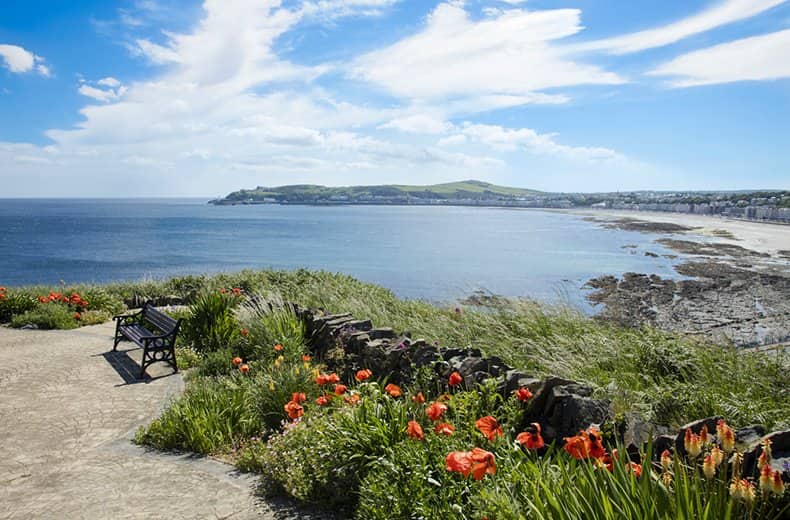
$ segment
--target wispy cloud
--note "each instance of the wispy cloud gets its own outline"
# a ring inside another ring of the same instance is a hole
[[[770,9],[786,2],[788,0],[723,0],[700,12],[672,23],[658,27],[614,37],[597,40],[573,46],[569,48],[578,51],[603,51],[614,54],[626,54],[664,46],[680,41],[691,36],[705,32],[722,26],[753,17]]]
[[[787,55],[790,50],[790,29],[732,41],[681,55],[670,61],[659,66],[647,74],[657,76],[670,76],[669,85],[675,87],[687,87],[743,81],[770,80],[790,77],[790,60]]]

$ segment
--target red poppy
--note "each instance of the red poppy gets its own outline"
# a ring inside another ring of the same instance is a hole
[[[281,352],[283,350],[283,346],[281,344],[278,344],[274,345],[274,350],[278,352]]]
[[[486,416],[479,419],[475,423],[477,427],[486,437],[490,442],[494,441],[496,437],[503,435],[503,432],[496,419],[492,416]]]
[[[315,381],[317,385],[322,386],[328,383],[328,375],[321,373],[316,377]]]
[[[434,430],[436,434],[451,436],[454,432],[454,428],[451,424],[447,423],[440,423],[436,425]]]
[[[81,300],[79,303],[80,306],[83,307],[87,307],[89,306],[89,302],[85,300]]]
[[[307,399],[306,394],[302,392],[294,392],[292,395],[292,401],[300,404],[305,402]]]
[[[290,419],[297,419],[303,415],[303,407],[298,403],[294,401],[290,401],[284,405],[284,410],[287,412]]]
[[[46,303],[50,301],[48,297],[44,296],[41,296],[37,298],[40,303]]]
[[[306,354],[304,355],[302,355],[301,358],[303,362],[310,362],[311,360],[311,356]]]
[[[422,392],[418,392],[416,395],[412,396],[412,401],[416,404],[421,404],[425,403],[425,398]]]
[[[568,453],[573,457],[580,460],[588,458],[589,454],[586,439],[583,435],[576,435],[576,436],[564,438],[565,442],[564,449]]]
[[[78,312],[76,312],[73,314],[73,318],[76,320],[81,320],[81,314]]]
[[[346,385],[341,384],[337,384],[334,389],[334,393],[339,396],[343,395],[347,392],[348,388]]]
[[[0,292],[6,292],[7,289],[5,288],[7,287],[1,286],[0,287]]]
[[[239,366],[239,370],[243,373],[245,374],[249,371],[249,367],[247,364],[243,364]]]
[[[541,426],[537,423],[532,423],[532,426],[535,431],[534,432],[526,431],[518,434],[516,440],[528,450],[537,450],[544,447],[545,443],[541,435]]]
[[[344,396],[344,400],[347,404],[354,405],[358,404],[360,401],[360,395],[358,394],[352,394],[345,397]]]
[[[627,466],[628,470],[633,473],[636,478],[637,478],[641,477],[642,471],[642,465],[633,462],[629,462]]]
[[[532,392],[526,387],[522,387],[518,389],[514,392],[517,399],[522,402],[525,402],[532,398],[533,396]]]
[[[325,406],[329,404],[330,402],[330,396],[328,395],[324,395],[317,397],[315,401],[317,405],[321,406]]]
[[[461,473],[465,478],[470,473],[472,466],[471,452],[457,451],[453,451],[447,454],[445,462],[447,471]]]
[[[368,379],[372,376],[372,371],[368,369],[361,369],[363,370],[358,370],[356,373],[355,378],[358,382],[362,382]]]
[[[448,379],[448,383],[450,387],[453,387],[459,385],[463,380],[463,379],[459,372],[455,371],[451,373]]]
[[[413,420],[408,422],[407,431],[408,434],[411,439],[424,440],[424,433],[422,428],[420,424]]]
[[[221,294],[224,294],[228,292],[227,289],[223,288],[220,288],[219,291]]]
[[[240,295],[242,291],[240,288],[236,287],[232,289],[234,290],[233,291],[234,295]]]
[[[239,366],[243,362],[242,358],[238,357],[234,357],[232,362],[235,366]]]
[[[401,396],[402,392],[401,388],[397,385],[391,383],[385,386],[385,392],[387,392],[391,397],[396,398]]]
[[[243,328],[240,330],[240,334],[243,336],[247,336],[248,334],[248,329],[244,328]]]
[[[602,440],[599,433],[596,429],[591,427],[587,430],[586,434],[589,441],[589,453],[590,457],[597,459],[603,458],[606,453],[604,448],[602,444]]]
[[[496,468],[494,454],[476,447],[471,451],[471,458],[473,463],[472,470],[473,477],[477,480],[482,480],[486,473],[492,475],[496,473]]]
[[[339,377],[336,373],[333,373],[326,376],[326,382],[331,384],[335,384],[340,382],[340,378]]]
[[[447,410],[448,408],[445,404],[438,402],[432,402],[426,409],[426,415],[433,421],[438,421]]]
[[[577,435],[573,437],[567,437],[563,439],[567,442],[564,447],[565,451],[575,458],[580,459],[594,458],[595,459],[602,459],[606,454],[599,434],[596,429],[591,427],[586,431],[582,431]]]

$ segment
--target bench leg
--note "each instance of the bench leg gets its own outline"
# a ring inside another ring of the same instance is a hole
[[[144,346],[141,362],[141,368],[140,375],[139,379],[145,379],[146,369],[151,363],[151,361],[149,358],[148,351]]]
[[[119,332],[120,326],[120,320],[116,320],[116,327],[114,340],[113,351],[117,351],[117,346],[120,340],[121,340],[121,336]]]

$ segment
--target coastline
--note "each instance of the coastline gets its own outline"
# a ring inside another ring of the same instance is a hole
[[[712,239],[718,242],[739,246],[760,253],[767,254],[775,258],[780,258],[780,251],[790,251],[790,225],[775,222],[739,220],[713,215],[700,215],[680,213],[647,212],[626,210],[570,209],[566,210],[548,209],[547,211],[558,212],[583,216],[606,222],[621,219],[631,219],[654,223],[667,223],[694,229],[681,233]],[[730,233],[734,238],[725,237],[719,230]]]

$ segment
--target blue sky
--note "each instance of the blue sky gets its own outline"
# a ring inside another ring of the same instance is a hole
[[[790,188],[790,0],[623,1],[597,0],[165,0],[0,2],[0,196],[216,196],[241,187],[303,183],[334,185],[398,183],[424,184],[472,178],[550,191]]]

